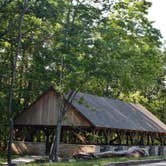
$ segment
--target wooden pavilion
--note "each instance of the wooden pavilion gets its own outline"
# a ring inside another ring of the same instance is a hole
[[[118,100],[82,93],[77,93],[68,112],[66,114],[64,119],[62,123],[61,136],[61,143],[76,144],[111,145],[152,145],[156,144],[165,145],[166,125],[162,122],[150,112],[141,105],[139,104],[128,103]],[[31,104],[29,108],[21,112],[21,114],[16,117],[14,124],[14,133],[15,140],[34,141],[42,141],[46,142],[46,151],[49,152],[50,144],[53,138],[54,129],[56,128],[57,120],[59,96],[53,88],[51,88],[38,97],[36,101]],[[25,135],[21,134],[23,131],[29,133]]]

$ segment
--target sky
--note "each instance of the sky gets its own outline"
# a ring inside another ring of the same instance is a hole
[[[155,21],[154,26],[155,28],[159,29],[163,37],[163,40],[166,40],[166,0],[148,0],[152,2],[152,5],[150,9],[149,10],[148,18],[153,21]],[[165,89],[166,87],[166,77],[165,79]]]
[[[155,28],[159,29],[162,35],[164,40],[166,40],[166,0],[148,0],[153,3],[152,4],[152,5],[150,9],[149,10],[148,18],[152,21],[155,21],[155,23],[153,24]]]

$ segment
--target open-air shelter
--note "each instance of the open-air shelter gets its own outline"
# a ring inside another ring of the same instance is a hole
[[[61,134],[61,143],[69,144],[104,145],[135,145],[139,146],[148,145],[156,145],[154,144],[165,145],[166,125],[162,122],[142,105],[138,104],[124,102],[120,100],[97,96],[95,95],[83,93],[78,92],[75,97],[72,103],[70,108],[65,115],[65,117],[62,123]],[[16,118],[14,123],[15,133],[15,140],[34,141],[38,142],[42,139],[46,144],[46,152],[48,153],[53,138],[53,134],[57,124],[58,110],[59,95],[54,88],[50,88],[40,96],[25,110],[20,113]],[[28,134],[23,136],[22,137],[20,133],[25,129]],[[42,134],[45,137],[41,137]]]

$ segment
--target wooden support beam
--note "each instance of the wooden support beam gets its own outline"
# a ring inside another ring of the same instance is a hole
[[[150,133],[151,145],[154,145],[154,136],[155,135],[151,134]]]
[[[150,145],[150,141],[149,134],[147,134],[147,145]]]
[[[122,145],[121,132],[119,131],[117,131],[118,141],[118,145]]]
[[[93,137],[92,144],[97,144],[97,136],[96,129],[95,129],[93,130],[92,131]]]
[[[160,145],[164,145],[164,142],[163,138],[161,134],[158,134],[159,142],[160,140]]]
[[[110,145],[109,144],[110,142],[111,130],[109,129],[107,129],[106,134],[106,144]]]
[[[117,136],[111,140],[110,141],[110,145],[114,145],[114,143],[117,139],[118,141],[118,136]]]
[[[132,133],[129,133],[130,143],[131,145],[135,144],[133,142],[133,138]]]
[[[126,145],[129,145],[129,137],[128,132],[124,133],[126,134]]]
[[[144,135],[145,137],[144,133],[140,133],[140,141],[139,141],[141,146],[145,145],[144,144]]]
[[[87,142],[86,138],[84,138],[86,137],[82,135],[79,133],[74,132],[76,131],[72,131],[72,132],[76,138],[80,140],[81,143],[86,144]]]

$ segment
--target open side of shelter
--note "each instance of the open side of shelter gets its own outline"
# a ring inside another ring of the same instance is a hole
[[[70,108],[66,114],[62,122],[61,137],[61,143],[73,144],[100,145],[136,145],[140,146],[147,145],[154,145],[156,144],[165,145],[166,131],[166,125],[160,121],[160,120],[147,110],[143,106],[139,104],[128,103],[118,100],[101,97],[89,94],[81,93],[78,92],[75,97]],[[53,139],[53,134],[56,127],[58,114],[58,110],[60,99],[59,95],[54,88],[50,88],[45,92],[33,103],[25,110],[21,112],[21,114],[16,117],[14,124],[14,140],[19,141],[23,141],[40,142],[42,141],[46,143],[46,153],[49,153],[50,146]],[[28,134],[21,134],[26,133]]]

